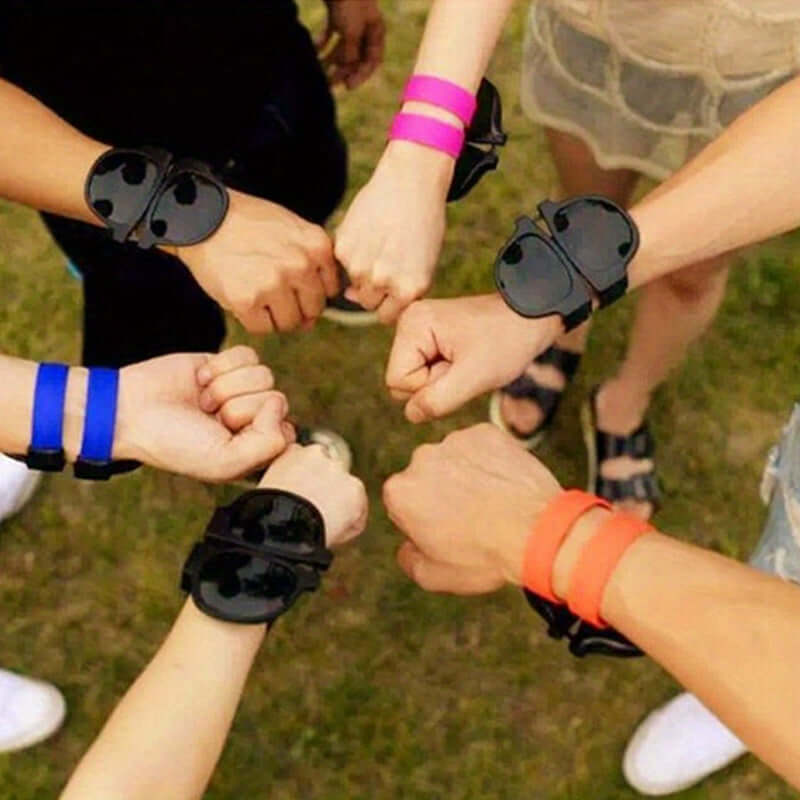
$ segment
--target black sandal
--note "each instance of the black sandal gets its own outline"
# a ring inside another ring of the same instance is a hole
[[[573,380],[581,360],[583,354],[552,346],[534,359],[533,363],[552,366],[563,374],[565,381],[564,389],[554,389],[542,386],[526,373],[522,375],[506,386],[492,394],[489,413],[490,419],[493,424],[515,437],[529,449],[537,447],[550,427],[557,412],[564,393]],[[502,414],[501,402],[503,395],[530,400],[538,405],[544,416],[540,424],[530,433],[523,433],[505,421]]]
[[[661,501],[661,493],[655,469],[635,474],[626,479],[610,479],[602,475],[602,465],[612,459],[625,456],[637,461],[652,460],[655,452],[655,443],[646,421],[629,435],[619,436],[602,431],[597,427],[596,398],[599,387],[594,388],[582,412],[582,425],[587,453],[589,480],[587,490],[613,503],[632,501],[650,504],[654,515],[659,508]]]

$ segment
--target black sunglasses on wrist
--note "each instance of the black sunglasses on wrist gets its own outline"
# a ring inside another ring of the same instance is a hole
[[[465,144],[461,154],[456,162],[454,175],[448,196],[448,202],[453,202],[463,198],[473,189],[485,174],[496,169],[499,164],[499,154],[496,149],[505,145],[507,141],[507,136],[502,127],[502,104],[499,91],[489,80],[484,78],[477,93],[477,106],[475,116],[465,135]]]
[[[260,624],[273,622],[290,608],[304,592],[313,592],[319,587],[320,577],[316,569],[307,565],[289,562],[273,556],[255,555],[253,551],[233,546],[219,546],[206,541],[196,544],[184,568],[181,588],[192,596],[194,602],[201,611],[215,618],[240,624]]]
[[[281,490],[261,489],[245,493],[228,506],[217,509],[207,527],[203,541],[195,545],[184,567],[180,588],[191,595],[198,608],[211,616],[227,621],[244,624],[272,622],[288,610],[302,593],[316,590],[320,582],[320,573],[328,569],[334,557],[325,546],[325,522],[316,507],[304,498]]]

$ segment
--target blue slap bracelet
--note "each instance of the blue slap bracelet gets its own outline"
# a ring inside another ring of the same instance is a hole
[[[31,442],[25,460],[29,468],[40,471],[55,472],[62,471],[66,463],[63,447],[63,428],[64,408],[69,370],[65,364],[41,363],[38,368],[34,394]]]
[[[89,372],[83,439],[80,454],[74,466],[75,477],[90,480],[108,480],[116,471],[111,460],[113,448],[116,422],[119,379],[119,373],[117,369],[92,368]]]

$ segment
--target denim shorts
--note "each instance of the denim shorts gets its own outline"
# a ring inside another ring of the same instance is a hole
[[[750,561],[751,565],[761,570],[777,575],[785,580],[800,584],[800,402],[794,408],[790,421],[784,429],[780,442],[770,452],[762,481],[761,494],[765,503],[769,505],[769,515],[760,541]]]

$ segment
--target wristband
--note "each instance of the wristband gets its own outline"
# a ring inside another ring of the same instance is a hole
[[[459,156],[464,146],[465,136],[464,132],[451,125],[423,115],[398,113],[395,117],[389,135],[389,140],[402,140],[414,142],[444,152],[456,160]]]
[[[74,466],[74,477],[91,480],[106,480],[116,473],[111,461],[116,422],[119,381],[119,370],[93,367],[89,372],[83,439],[80,454]]]
[[[34,395],[31,441],[25,460],[28,467],[34,470],[50,472],[58,472],[63,470],[66,462],[63,446],[63,419],[69,368],[64,364],[43,363],[38,366]]]
[[[595,536],[585,545],[572,572],[567,598],[570,610],[579,617],[595,627],[600,628],[609,627],[600,615],[604,592],[613,573],[628,548],[641,536],[653,530],[649,523],[629,513],[616,513],[603,522]]]
[[[429,75],[414,75],[407,82],[403,96],[403,101],[413,101],[426,103],[448,111],[456,116],[467,126],[471,125],[477,106],[477,99],[473,94],[453,82]]]
[[[552,574],[555,561],[561,546],[571,529],[581,516],[591,509],[597,507],[610,509],[610,504],[601,498],[579,490],[569,490],[561,493],[547,506],[537,521],[528,539],[523,563],[523,587],[553,603],[564,604],[555,594],[552,588]]]

